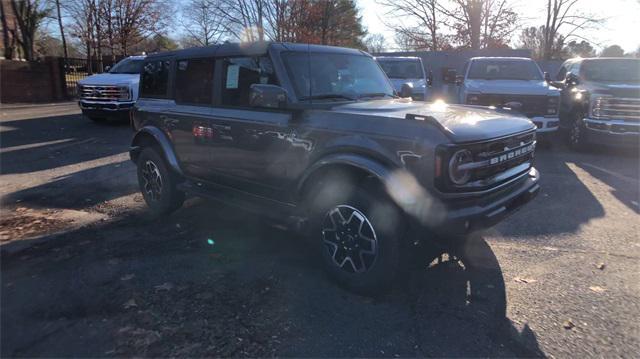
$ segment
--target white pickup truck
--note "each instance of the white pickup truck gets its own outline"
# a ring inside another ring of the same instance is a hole
[[[476,57],[470,59],[465,65],[462,75],[456,77],[456,83],[458,87],[458,101],[463,104],[486,106],[507,107],[517,111],[528,117],[537,127],[538,136],[557,131],[559,126],[559,120],[558,116],[560,91],[556,88],[550,85],[550,79],[547,73],[542,72],[536,62],[529,58],[503,57]]]
[[[129,120],[129,114],[138,97],[138,90],[141,70],[145,56],[131,56],[120,61],[107,72],[100,74],[93,75],[78,81],[78,85],[79,105],[84,116],[94,121],[101,121],[107,119],[124,119]]]

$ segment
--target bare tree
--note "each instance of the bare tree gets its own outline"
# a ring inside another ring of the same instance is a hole
[[[68,49],[67,45],[66,40],[63,23],[62,16],[60,0],[54,0],[55,5],[56,9],[57,20],[60,32],[62,45],[63,49],[64,59],[68,59]]]
[[[206,46],[217,43],[226,32],[223,23],[225,20],[217,9],[220,5],[218,0],[190,0],[183,8],[183,27],[193,41],[197,46]]]
[[[544,47],[543,58],[547,60],[552,59],[554,52],[554,44],[560,34],[560,30],[566,28],[567,30],[564,34],[564,38],[577,37],[582,38],[577,32],[584,29],[601,23],[603,20],[592,15],[580,11],[578,4],[581,0],[548,0],[546,7],[546,21],[544,27]]]
[[[448,17],[449,26],[456,31],[455,37],[460,46],[473,49],[503,47],[507,45],[512,35],[516,28],[518,16],[511,6],[508,0],[452,0],[453,7],[438,5],[438,10]]]
[[[364,44],[366,48],[369,53],[380,53],[386,50],[387,45],[385,37],[381,34],[371,34],[364,38]]]
[[[421,47],[436,51],[441,49],[439,41],[439,34],[443,18],[439,9],[442,1],[434,0],[378,0],[378,4],[383,6],[387,10],[386,15],[395,20],[392,23],[386,24],[410,42],[417,44],[421,44]]]
[[[270,2],[267,0],[220,0],[216,10],[220,12],[224,19],[224,23],[227,31],[234,36],[242,41],[265,41],[264,25],[266,16],[269,11],[268,6]]]
[[[265,31],[268,38],[275,41],[301,42],[306,41],[310,38],[313,31],[310,27],[312,17],[311,10],[313,5],[310,0],[270,0],[268,7],[267,5],[266,27]]]
[[[127,57],[130,46],[137,44],[151,35],[158,33],[168,25],[169,17],[172,13],[172,3],[162,0],[114,0],[113,11],[114,28],[116,32],[120,47],[121,53]]]
[[[35,57],[34,45],[36,33],[43,22],[49,15],[52,10],[48,8],[39,0],[23,0],[21,1],[11,0],[11,6],[15,16],[17,25],[19,32],[19,37],[17,37],[17,41],[21,48],[25,59],[28,60],[33,60]]]

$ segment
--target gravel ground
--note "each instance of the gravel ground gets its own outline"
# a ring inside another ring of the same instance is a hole
[[[96,124],[80,117],[75,103],[40,106],[5,107],[0,110],[1,162],[0,188],[1,294],[1,356],[11,356],[163,356],[214,356],[259,357],[268,356],[363,357],[470,356],[631,357],[640,350],[640,326],[637,321],[640,302],[640,182],[638,153],[598,149],[588,153],[573,153],[560,144],[538,150],[537,166],[542,174],[542,193],[532,203],[496,227],[475,236],[469,258],[426,257],[390,294],[376,298],[356,296],[334,285],[322,274],[314,246],[295,234],[275,228],[256,216],[197,199],[190,199],[184,208],[161,221],[148,218],[135,179],[135,167],[127,159],[131,130],[123,124]],[[507,321],[497,319],[506,311]]]

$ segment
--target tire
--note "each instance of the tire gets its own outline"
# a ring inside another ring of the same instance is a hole
[[[581,151],[585,149],[585,141],[586,143],[585,134],[586,136],[585,126],[582,120],[582,115],[578,114],[574,115],[570,123],[570,127],[568,128],[567,137],[568,143],[571,148],[578,151]]]
[[[137,165],[137,170],[138,182],[144,199],[148,206],[153,217],[157,217],[171,213],[181,207],[185,198],[184,192],[179,191],[176,187],[179,177],[169,170],[163,157],[152,147],[147,147],[143,149],[138,158]]]
[[[342,189],[349,188],[340,195],[336,196],[332,186],[323,186],[312,196],[314,207],[310,212],[311,238],[321,254],[323,268],[333,280],[350,291],[366,295],[376,295],[385,292],[404,271],[403,251],[401,247],[404,221],[401,212],[390,199],[384,195],[384,190],[373,186],[360,187],[342,185]]]

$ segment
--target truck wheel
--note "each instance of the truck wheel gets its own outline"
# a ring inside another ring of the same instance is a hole
[[[163,158],[153,147],[147,147],[142,150],[137,162],[137,172],[139,185],[144,198],[151,212],[154,217],[170,213],[181,207],[185,198],[185,193],[176,189],[177,181],[177,176],[169,171]]]
[[[353,187],[346,199],[334,200],[313,210],[311,216],[311,237],[320,247],[323,267],[332,279],[348,289],[361,294],[378,294],[389,288],[401,271],[401,249],[402,219],[401,212],[391,200],[364,188]],[[321,190],[315,197],[315,203],[322,202],[322,198],[332,197]]]
[[[585,145],[585,135],[586,133],[584,124],[582,120],[582,116],[578,114],[579,115],[575,115],[570,124],[568,131],[568,141],[571,148],[579,151],[584,149]]]

